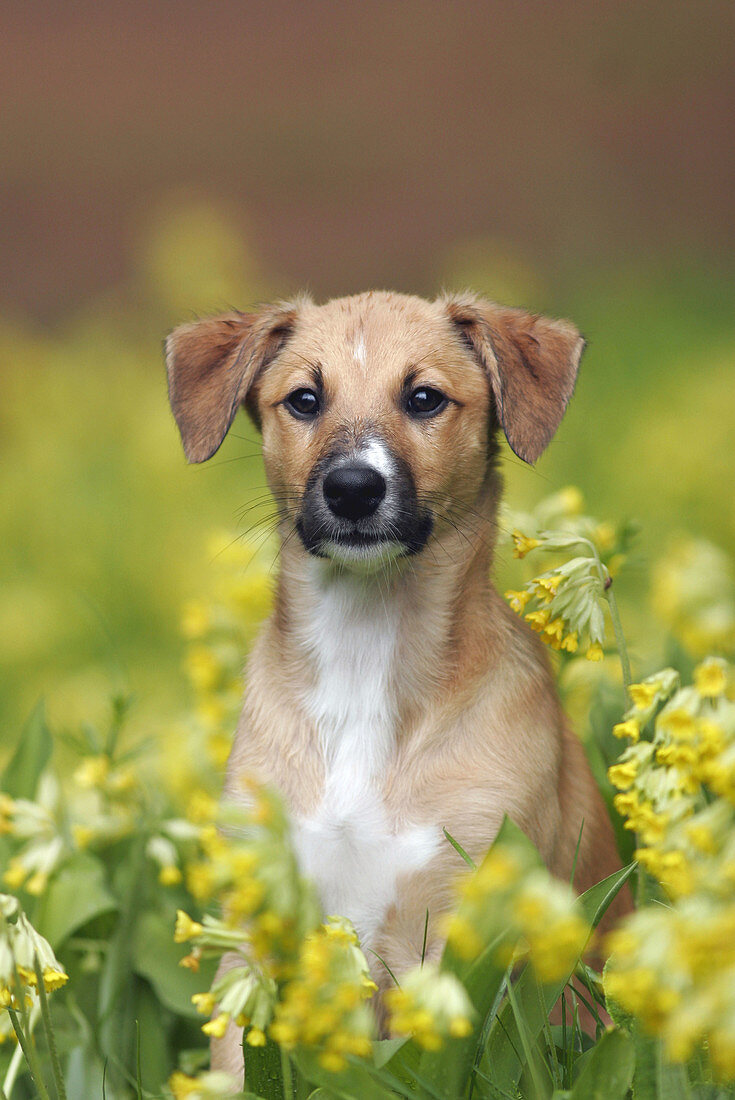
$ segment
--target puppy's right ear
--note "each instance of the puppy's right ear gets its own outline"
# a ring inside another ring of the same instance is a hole
[[[232,313],[179,326],[167,339],[165,346],[169,399],[181,436],[188,462],[198,463],[209,459],[220,447],[240,405],[247,402],[254,383],[262,371],[276,356],[292,333],[298,306],[285,304],[268,308],[257,314]],[[257,411],[252,403],[247,406],[257,423]]]

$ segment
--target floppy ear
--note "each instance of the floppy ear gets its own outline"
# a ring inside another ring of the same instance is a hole
[[[526,462],[534,463],[544,451],[558,427],[573,391],[585,342],[574,325],[567,321],[550,319],[519,309],[507,308],[467,294],[444,299],[444,305],[464,344],[487,373],[498,419],[514,452]]]
[[[167,339],[165,345],[169,399],[180,433],[188,462],[200,463],[210,458],[221,445],[241,403],[245,402],[258,375],[279,352],[292,332],[297,312],[297,306],[284,305],[268,308],[257,314],[232,313],[179,326]],[[257,424],[258,418],[254,403],[247,406]]]

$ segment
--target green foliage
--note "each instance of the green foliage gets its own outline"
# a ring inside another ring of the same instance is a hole
[[[171,210],[143,251],[136,283],[82,310],[49,333],[0,319],[0,351],[9,364],[0,416],[0,445],[8,505],[0,520],[0,704],[5,714],[0,791],[32,818],[33,835],[12,834],[0,805],[0,859],[6,888],[18,894],[30,919],[66,969],[70,981],[48,998],[48,1022],[37,1005],[20,1024],[34,1036],[23,1059],[11,1039],[0,1043],[0,1084],[9,1100],[29,1100],[56,1086],[72,1100],[170,1096],[165,1083],[177,1066],[191,1082],[207,1065],[207,1041],[190,998],[213,984],[215,960],[190,955],[184,968],[171,934],[178,908],[200,921],[212,900],[190,870],[206,862],[189,795],[217,792],[223,752],[221,730],[238,704],[241,660],[267,604],[272,551],[258,553],[272,517],[254,428],[241,417],[217,458],[205,468],[185,468],[166,398],[159,337],[197,306],[246,305],[267,295],[253,262],[243,264],[216,211]],[[600,560],[585,564],[590,613],[618,553],[634,568],[614,588],[643,673],[670,663],[687,682],[704,651],[727,651],[734,587],[726,552],[735,545],[732,509],[721,506],[733,463],[731,428],[731,279],[626,271],[561,283],[545,307],[578,320],[591,342],[576,396],[558,439],[534,473],[510,459],[505,465],[510,499],[528,514],[551,482],[579,481],[601,511],[646,514],[648,546],[659,545],[650,600],[631,524],[615,528],[615,544],[604,549],[606,531],[589,531]],[[437,974],[460,982],[475,1009],[467,1030],[432,1051],[410,1036],[373,1042],[370,1056],[349,1055],[339,1071],[324,1065],[317,1049],[245,1045],[247,1096],[269,1100],[379,1100],[395,1096],[427,1100],[624,1100],[718,1100],[735,1095],[730,1084],[715,1084],[705,1045],[683,1064],[672,1064],[661,1041],[610,1002],[611,1031],[598,976],[575,959],[560,976],[545,981],[524,959],[502,957],[514,937],[481,927],[479,947],[466,957],[449,945]],[[557,654],[560,689],[607,800],[613,799],[605,773],[621,750],[611,731],[625,707],[610,651],[598,667],[566,651]],[[199,647],[186,662],[197,700],[183,715],[179,616],[183,600],[214,587],[234,537],[239,591],[185,620],[187,638]],[[593,928],[633,870],[631,866],[582,895],[580,908]],[[493,850],[514,851],[529,875],[538,862],[525,837],[507,820]],[[544,598],[501,547],[500,580]],[[235,507],[243,508],[237,528],[200,552],[214,527],[229,527]],[[225,1084],[212,1076],[199,1078],[201,1097],[225,1096]],[[664,900],[659,886],[641,875],[638,901]],[[631,861],[636,840],[615,815],[622,853]],[[561,593],[560,616],[583,621],[579,607]],[[13,734],[42,691],[50,714],[38,703],[19,736]],[[64,1079],[59,1084],[50,1039],[54,1036]],[[462,836],[446,838],[462,855]]]

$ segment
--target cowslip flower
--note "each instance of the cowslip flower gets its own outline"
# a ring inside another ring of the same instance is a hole
[[[192,1077],[177,1070],[168,1080],[168,1087],[175,1100],[226,1100],[226,1098],[236,1096],[241,1092],[236,1080],[232,1075],[219,1071],[207,1071]]]
[[[488,942],[497,942],[497,961],[506,966],[514,954],[527,956],[543,982],[553,980],[572,970],[584,947],[589,934],[589,929],[579,910],[576,898],[570,887],[551,878],[547,871],[537,866],[531,852],[514,844],[498,844],[492,848],[476,871],[464,874],[458,881],[456,889],[461,903],[445,922],[448,944],[462,959],[473,959]]]
[[[427,1050],[439,1050],[447,1037],[463,1037],[471,1033],[472,1021],[475,1011],[463,986],[453,975],[440,972],[437,966],[427,964],[420,968],[415,968],[402,978],[400,986],[386,991],[385,999],[390,1029],[397,1034],[411,1035],[420,1046]]]
[[[317,1048],[320,1065],[332,1072],[338,1072],[345,1068],[348,1055],[368,1057],[372,1050],[373,1018],[367,1003],[377,989],[369,974],[368,966],[351,923],[344,918],[331,916],[326,923],[307,936],[303,941],[294,977],[286,984],[269,1030],[272,1038],[288,1050],[298,1046]]]
[[[656,614],[689,651],[697,657],[702,657],[713,650],[730,655],[735,651],[735,578],[729,558],[720,548],[703,539],[679,539],[655,565],[652,578],[652,604]]]
[[[18,1008],[29,1000],[33,1001],[38,985],[36,961],[40,970],[46,991],[51,992],[61,987],[68,979],[66,972],[55,956],[48,942],[31,925],[16,898],[10,895],[0,894],[0,1017],[6,1014],[1,1010],[8,1007]]]

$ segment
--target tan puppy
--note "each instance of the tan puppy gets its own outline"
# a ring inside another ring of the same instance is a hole
[[[262,430],[265,470],[281,515],[281,551],[274,610],[248,659],[246,700],[227,769],[226,791],[243,798],[240,777],[250,773],[279,788],[288,803],[303,869],[317,881],[325,911],[352,919],[370,959],[376,951],[397,975],[420,960],[427,907],[429,911],[428,956],[438,957],[442,948],[437,919],[451,906],[450,884],[461,864],[442,834],[443,826],[480,861],[507,812],[530,837],[553,873],[567,879],[584,819],[575,882],[583,890],[619,866],[612,830],[580,744],[564,720],[543,646],[497,594],[490,581],[501,478],[497,465],[499,427],[520,459],[533,463],[551,440],[573,390],[584,342],[573,326],[464,295],[429,301],[397,294],[373,292],[317,306],[306,298],[249,315],[236,313],[180,327],[166,343],[170,398],[189,461],[203,462],[217,450],[241,404]],[[236,1028],[214,1050],[215,1065],[242,1066]],[[382,988],[392,982],[382,965],[374,974]]]

